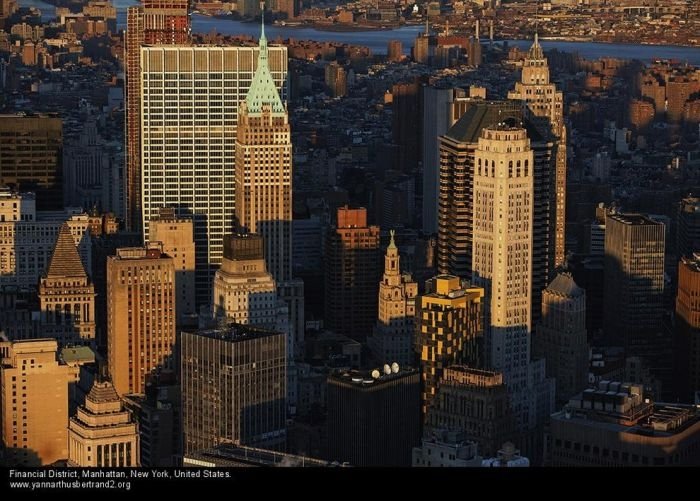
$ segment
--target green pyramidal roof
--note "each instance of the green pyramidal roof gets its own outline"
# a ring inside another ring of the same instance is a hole
[[[259,43],[259,52],[257,69],[246,97],[246,104],[247,108],[250,113],[261,113],[263,105],[270,105],[273,113],[285,113],[286,111],[279,94],[268,65],[268,48],[264,30],[264,16]]]

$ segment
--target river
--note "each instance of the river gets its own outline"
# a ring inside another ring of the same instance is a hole
[[[624,44],[614,44],[587,42],[544,41],[541,44],[545,50],[556,49],[566,52],[577,52],[582,56],[589,59],[596,59],[602,57],[612,57],[628,59],[635,58],[647,62],[657,58],[664,59],[675,59],[700,67],[700,47],[689,47],[654,45]],[[392,30],[385,30],[354,32],[339,32],[318,30],[313,28],[297,27],[266,26],[266,33],[269,40],[292,38],[302,40],[333,41],[366,46],[376,54],[386,54],[388,40],[401,40],[404,52],[408,53],[417,34],[423,30],[423,26],[408,26]],[[191,19],[194,33],[210,33],[212,29],[225,34],[239,34],[257,37],[259,33],[259,24],[215,18],[194,14]],[[49,20],[54,17],[54,7],[39,0],[19,0],[19,6],[35,6],[42,10],[42,19]],[[118,26],[124,28],[126,21],[126,7],[139,4],[138,0],[112,0],[118,11]],[[528,47],[532,42],[521,40],[508,42],[521,47]]]

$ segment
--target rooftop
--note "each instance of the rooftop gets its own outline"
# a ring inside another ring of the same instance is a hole
[[[266,337],[271,336],[282,335],[281,333],[274,331],[241,324],[231,323],[225,326],[208,329],[203,329],[191,332],[185,334],[194,335],[227,341],[236,342]]]
[[[47,270],[46,276],[53,278],[69,277],[88,278],[84,268],[68,223],[64,223],[60,228],[59,233]]]
[[[663,225],[663,223],[654,220],[645,215],[641,214],[623,214],[618,213],[614,214],[609,214],[609,218],[627,225]]]
[[[60,353],[60,357],[65,363],[80,362],[95,362],[95,354],[90,347],[86,346],[76,346],[74,347],[67,347],[62,349]]]
[[[579,287],[575,282],[572,275],[569,273],[559,273],[549,285],[546,290],[553,293],[568,297],[579,297],[585,294],[585,290]]]
[[[228,444],[223,444],[214,448],[195,453],[186,455],[183,461],[185,465],[200,466],[281,466],[306,467],[319,467],[342,466],[336,463],[332,463],[322,460],[251,447]]]
[[[387,363],[383,368],[374,369],[370,371],[366,370],[362,371],[356,370],[339,370],[329,374],[329,380],[334,380],[340,382],[354,385],[358,387],[374,387],[418,373],[417,369],[410,368],[403,369],[396,363],[392,363],[390,367]]]

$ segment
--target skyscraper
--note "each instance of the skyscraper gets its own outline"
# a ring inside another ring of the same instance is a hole
[[[146,44],[163,44],[167,45],[184,44],[190,41],[190,20],[188,10],[188,0],[142,0],[142,6],[132,6],[127,9],[127,28],[125,34],[125,134],[126,144],[125,187],[126,218],[127,228],[132,231],[140,231],[142,224],[141,122],[141,45]]]
[[[535,175],[535,191],[546,190],[545,197],[536,200],[536,211],[540,210],[537,204],[547,205],[541,209],[547,211],[551,221],[551,230],[548,245],[552,254],[549,274],[553,273],[554,268],[563,265],[565,256],[565,220],[566,198],[567,152],[567,133],[563,117],[563,95],[550,80],[548,62],[540,45],[536,32],[534,42],[527,54],[523,63],[521,82],[516,82],[514,91],[510,91],[507,98],[521,100],[526,108],[526,115],[532,119],[535,126],[539,127],[543,134],[551,133],[555,138],[555,168],[546,176]]]
[[[268,47],[263,24],[259,44],[257,67],[244,101],[240,103],[239,121],[235,147],[235,167],[236,223],[250,233],[258,233],[264,238],[266,266],[277,282],[284,282],[292,279],[292,155],[291,134],[286,106],[283,102],[270,69]]]
[[[677,227],[676,232],[677,236],[676,247],[676,253],[679,257],[686,256],[692,256],[696,251],[700,251],[700,198],[688,196],[680,201],[677,219]]]
[[[10,342],[0,342],[0,408],[2,412],[2,443],[5,449],[5,458],[7,465],[35,466],[48,465],[68,457],[68,384],[77,381],[79,369],[57,362],[57,341],[51,338]]]
[[[242,445],[255,445],[271,448],[284,447],[286,438],[286,360],[284,334],[242,325],[231,324],[225,327],[182,334],[181,345],[182,410],[184,437],[184,453],[192,453],[224,443],[238,443]]]
[[[379,227],[367,225],[367,212],[365,208],[351,209],[346,206],[337,210],[337,226],[329,230],[326,241],[324,265],[325,283],[325,321],[328,328],[357,340],[364,340],[371,332],[377,318],[377,296],[378,286],[381,276],[381,260],[379,246]]]
[[[107,381],[95,381],[85,399],[85,404],[79,407],[76,416],[70,418],[68,438],[69,454],[68,465],[72,467],[132,467],[139,466],[139,437],[136,424],[129,411],[125,409],[120,398],[111,382]]]
[[[173,208],[161,208],[158,217],[150,221],[149,239],[151,243],[160,243],[164,253],[172,258],[175,268],[176,301],[177,321],[178,325],[184,325],[194,319],[195,324],[197,311],[195,305],[195,247],[192,217],[177,216]]]
[[[379,287],[378,309],[379,313],[373,336],[368,339],[368,344],[378,362],[397,362],[401,366],[410,366],[414,365],[413,339],[415,328],[415,315],[418,285],[412,278],[410,274],[401,272],[399,251],[394,241],[394,232],[392,229],[390,242],[385,255],[385,264],[383,277]]]
[[[675,393],[681,402],[691,403],[695,401],[696,392],[700,391],[700,255],[696,254],[690,257],[683,257],[679,263],[678,288],[675,311],[674,366],[674,373]]]
[[[485,291],[479,287],[472,287],[466,282],[455,276],[441,275],[428,281],[426,285],[427,293],[420,297],[420,308],[416,322],[415,351],[419,360],[421,371],[422,392],[421,396],[422,414],[425,419],[437,391],[444,369],[452,365],[462,364],[477,367],[481,364],[481,354],[483,349],[482,312],[482,301]]]
[[[502,123],[521,124],[526,129],[530,149],[534,156],[534,165],[530,174],[533,178],[533,240],[531,252],[532,267],[531,284],[532,303],[531,318],[536,322],[540,313],[541,292],[549,282],[549,277],[554,269],[554,253],[550,244],[550,236],[555,232],[550,209],[553,205],[550,199],[554,189],[550,183],[554,170],[555,148],[551,139],[544,136],[523,114],[522,107],[515,101],[474,101],[469,103],[465,113],[440,140],[440,170],[438,220],[438,248],[437,263],[439,272],[465,277],[472,277],[472,253],[474,226],[478,223],[473,217],[473,205],[476,150],[482,130]]]
[[[648,335],[652,335],[661,329],[663,310],[665,233],[664,225],[640,214],[608,214],[606,220],[605,240],[604,283],[604,330],[609,341],[624,347],[628,352],[633,354],[645,343]]]
[[[42,329],[45,335],[55,338],[63,346],[70,344],[88,344],[95,348],[95,289],[84,268],[68,223],[62,224],[46,273],[39,282],[39,304]]]
[[[485,339],[487,367],[502,372],[511,398],[511,406],[521,433],[527,433],[532,438],[540,439],[541,431],[536,431],[553,408],[554,381],[545,379],[543,360],[530,362],[532,318],[534,199],[534,168],[535,158],[526,129],[511,121],[482,129],[475,154],[474,183],[474,215],[472,259],[473,283],[485,288]],[[530,453],[534,452],[531,446],[522,446]]]
[[[422,108],[422,83],[420,78],[416,78],[411,82],[403,82],[392,85],[392,135],[394,143],[398,146],[398,157],[393,168],[407,174],[416,173],[421,156]]]
[[[328,379],[328,457],[330,461],[348,462],[351,466],[366,467],[410,466],[413,447],[419,444],[420,436],[420,376],[416,369],[401,369],[397,364],[392,367],[387,365],[383,371],[375,370],[370,374],[353,371],[349,372],[341,371],[331,374]]]
[[[63,210],[62,173],[62,158],[63,136],[62,119],[54,115],[5,115],[0,115],[0,185],[8,185],[19,191],[35,191],[38,210]]]
[[[402,61],[404,56],[403,51],[402,44],[400,40],[389,40],[387,48],[387,61],[392,62],[398,62]]]
[[[108,332],[108,361],[111,378],[117,392],[121,395],[144,392],[146,377],[154,370],[174,367],[172,358],[175,341],[176,301],[175,270],[172,258],[162,253],[161,246],[152,245],[146,248],[118,248],[116,255],[107,259],[107,310]]]
[[[347,73],[344,66],[338,64],[338,63],[334,61],[325,66],[325,83],[331,97],[342,97],[347,95]]]
[[[569,273],[559,273],[542,294],[542,316],[534,334],[533,351],[535,358],[545,358],[547,376],[556,379],[556,400],[558,405],[563,405],[573,396],[586,389],[588,382],[589,360],[586,326],[586,291],[578,287]]]
[[[156,217],[163,206],[174,207],[178,216],[189,216],[193,219],[195,246],[195,283],[197,307],[210,303],[212,280],[223,255],[223,236],[236,231],[234,219],[241,191],[236,188],[236,147],[239,104],[245,97],[257,66],[258,47],[208,46],[143,46],[141,50],[142,97],[141,112],[143,229],[145,240],[150,241],[149,222]],[[286,96],[287,47],[271,47],[267,59],[274,86]],[[259,183],[259,190],[270,189],[269,180]],[[277,279],[275,267],[268,267]],[[177,85],[177,92],[172,92],[171,85]],[[281,245],[273,238],[271,245]],[[266,175],[278,174],[268,170]]]

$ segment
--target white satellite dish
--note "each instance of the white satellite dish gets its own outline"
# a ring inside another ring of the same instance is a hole
[[[385,374],[387,375],[391,374],[391,367],[387,364],[385,364],[383,368]]]
[[[393,373],[398,373],[400,368],[398,364],[399,363],[393,362],[391,366],[391,369]]]
[[[380,377],[380,373],[379,370],[375,369],[374,369],[371,374],[372,378],[377,379]]]

